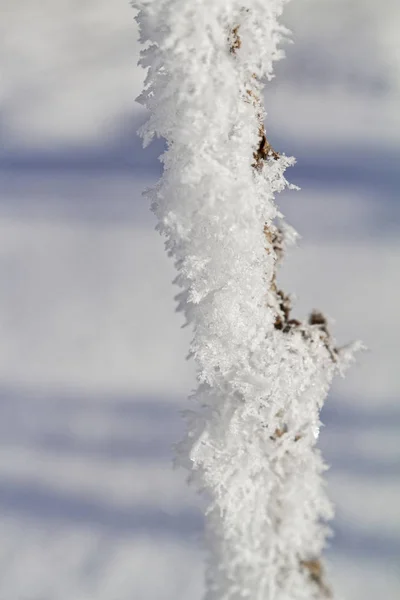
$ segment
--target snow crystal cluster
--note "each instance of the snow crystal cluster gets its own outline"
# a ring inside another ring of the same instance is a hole
[[[283,172],[294,160],[267,152],[261,161],[256,158],[263,134],[262,85],[272,77],[273,62],[282,56],[277,46],[288,33],[278,22],[285,0],[143,0],[134,2],[144,47],[140,64],[149,70],[140,101],[151,114],[141,133],[147,145],[155,135],[166,139],[167,149],[161,158],[164,169],[162,178],[148,194],[169,254],[173,257],[178,273],[176,280],[180,287],[179,305],[194,331],[190,352],[197,364],[199,386],[194,394],[193,409],[187,412],[188,432],[178,447],[179,462],[189,468],[191,481],[203,492],[208,503],[205,534],[209,558],[206,575],[206,600],[308,600],[329,596],[319,559],[328,532],[324,523],[333,514],[320,476],[325,466],[315,445],[319,424],[319,413],[333,375],[348,356],[335,348],[320,315],[304,324],[289,318],[289,298],[276,287],[276,266],[282,250],[294,235],[289,226],[276,226],[280,215],[273,198],[288,185]]]

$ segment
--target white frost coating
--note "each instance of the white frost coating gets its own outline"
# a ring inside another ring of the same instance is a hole
[[[194,394],[195,407],[187,413],[188,433],[178,448],[178,461],[190,470],[192,480],[209,502],[206,518],[206,537],[209,553],[206,600],[308,600],[325,597],[329,593],[315,569],[328,532],[324,522],[333,516],[321,476],[325,466],[315,445],[319,424],[319,413],[333,375],[341,361],[341,352],[336,351],[319,326],[301,323],[285,331],[276,327],[276,317],[281,316],[275,283],[277,253],[270,236],[264,234],[264,224],[270,233],[276,232],[275,219],[280,216],[273,197],[287,186],[283,171],[294,161],[284,156],[266,159],[261,169],[254,167],[254,153],[259,145],[260,125],[253,99],[261,96],[262,82],[272,77],[273,62],[281,56],[277,46],[287,31],[277,23],[285,0],[135,0],[143,45],[141,65],[149,68],[145,86],[139,101],[150,110],[150,118],[141,132],[146,144],[156,135],[167,139],[168,149],[162,157],[165,171],[160,182],[148,193],[169,253],[175,260],[180,288],[179,304],[195,331],[190,351],[197,363],[199,387]],[[233,28],[239,27],[240,47],[231,52]],[[286,238],[294,235],[286,225]]]

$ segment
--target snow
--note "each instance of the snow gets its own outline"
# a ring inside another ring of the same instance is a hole
[[[20,39],[5,56],[8,62],[2,127],[7,116],[6,148],[30,149],[29,161],[15,153],[13,166],[1,172],[0,233],[1,418],[0,515],[0,597],[12,600],[171,600],[201,600],[204,557],[197,539],[201,526],[197,499],[186,486],[183,472],[169,470],[171,446],[184,432],[179,410],[187,407],[186,392],[194,386],[193,368],[184,359],[191,336],[174,310],[173,273],[145,202],[139,198],[139,190],[156,179],[156,174],[140,172],[127,164],[95,166],[88,149],[111,152],[126,146],[118,124],[133,134],[125,115],[141,85],[134,73],[130,42],[119,42],[132,26],[130,6],[105,3],[52,3],[19,3],[2,7],[3,44],[19,31]],[[285,286],[296,291],[299,315],[315,304],[335,318],[334,333],[341,342],[360,336],[370,348],[342,382],[336,383],[325,408],[319,442],[329,465],[329,492],[337,511],[329,555],[335,586],[347,600],[397,599],[400,595],[398,513],[399,486],[398,451],[400,383],[397,360],[399,329],[397,310],[399,259],[397,193],[399,184],[396,151],[389,145],[397,140],[393,113],[362,112],[356,98],[342,90],[340,108],[330,92],[314,82],[303,96],[300,84],[272,97],[274,136],[286,126],[289,138],[280,147],[296,154],[300,163],[287,174],[304,189],[282,201],[285,212],[304,238],[290,255],[281,276]],[[396,30],[396,2],[378,3],[361,0],[339,8],[328,23],[339,22],[355,4],[373,16],[373,32],[394,52],[387,32]],[[67,88],[73,89],[77,100],[61,111],[60,97],[66,94],[59,62],[72,55]],[[354,27],[348,44],[361,37],[367,65],[373,53],[364,29]],[[382,124],[372,145],[364,141],[369,129],[368,113]],[[38,36],[48,47],[32,52],[32,37],[46,19],[50,26]],[[330,99],[340,121],[320,119],[320,109]],[[102,37],[90,38],[91,23],[103,14]],[[69,28],[65,48],[56,51],[55,38],[64,26]],[[115,21],[108,48],[116,48],[113,60],[100,51]],[[73,40],[74,22],[87,23],[78,42]],[[94,62],[86,67],[81,55],[90,47]],[[109,62],[120,65],[111,86]],[[333,147],[322,147],[342,127]],[[374,106],[369,93],[362,92],[365,105]],[[351,147],[364,146],[354,162]],[[69,151],[71,141],[80,145],[80,153]],[[389,75],[395,86],[397,74],[394,63]],[[289,60],[299,43],[287,49]],[[20,59],[10,60],[18,46]]]
[[[34,4],[28,0],[20,0],[11,6],[7,0],[1,0],[0,7],[2,16],[0,42],[5,85],[2,90],[2,135],[8,149],[35,148],[62,145],[70,146],[108,144],[126,131],[139,107],[132,105],[132,99],[142,89],[143,75],[132,68],[137,59],[139,50],[133,12],[128,2],[111,3],[106,0],[41,0]],[[306,138],[322,144],[328,137],[338,144],[345,139],[350,145],[355,136],[377,143],[398,142],[398,105],[400,82],[400,59],[398,45],[399,3],[395,0],[351,0],[298,0],[285,7],[285,22],[293,30],[296,44],[287,48],[288,60],[279,64],[276,81],[268,98],[269,111],[274,114],[273,136],[289,135],[293,145],[285,151],[298,155],[298,147],[303,147]]]
[[[0,204],[1,249],[0,269],[2,281],[7,281],[1,296],[2,331],[1,378],[1,493],[0,596],[20,600],[74,600],[105,599],[173,600],[177,597],[201,600],[204,557],[197,539],[201,520],[197,499],[186,486],[183,472],[170,470],[171,446],[184,432],[179,410],[187,408],[186,391],[195,384],[191,365],[184,360],[190,335],[179,327],[183,319],[173,312],[174,274],[139,190],[151,180],[108,172],[101,183],[89,173],[68,174],[69,189],[61,174],[46,174],[45,181],[29,173],[7,174],[8,196]],[[396,274],[400,266],[398,235],[383,236],[361,188],[348,195],[340,186],[326,197],[310,180],[308,187],[308,208],[316,216],[313,224],[296,213],[299,196],[287,202],[292,205],[291,217],[305,237],[290,255],[282,275],[298,296],[299,314],[313,304],[325,307],[336,318],[335,333],[339,340],[358,334],[372,348],[346,378],[342,393],[337,385],[326,404],[319,444],[329,465],[329,491],[338,513],[333,527],[339,531],[329,555],[336,587],[349,600],[374,600],[378,589],[389,598],[397,598],[400,588],[397,566],[400,545],[398,503],[400,480],[397,467],[400,414],[398,407],[400,385],[394,348],[399,331],[398,319],[386,326],[386,314],[396,314]],[[93,278],[93,253],[87,252],[90,245],[103,251],[97,277],[108,284],[99,286]],[[90,216],[101,187],[108,198],[118,198],[113,205],[99,204],[96,221]],[[345,244],[339,235],[357,205],[352,238]],[[114,298],[124,298],[130,309],[123,326],[117,326],[120,309]],[[67,306],[81,306],[85,295],[89,306],[81,322]],[[20,280],[6,278],[12,254],[15,273],[31,273],[31,277]],[[97,335],[89,347],[78,343],[82,328]],[[327,221],[321,207],[336,202],[335,222]],[[387,302],[384,313],[373,310],[377,300],[370,290]],[[119,368],[113,373],[107,366],[115,355]],[[12,249],[6,236],[12,219]],[[347,304],[343,304],[339,280],[346,291]],[[125,265],[121,275],[115,276],[116,266]],[[92,241],[83,245],[77,240],[86,236]],[[351,252],[352,269],[344,268]],[[360,304],[358,289],[367,290]],[[146,332],[136,329],[145,320]],[[36,284],[39,272],[45,284]],[[148,290],[143,301],[141,287]],[[375,263],[385,269],[370,268]]]

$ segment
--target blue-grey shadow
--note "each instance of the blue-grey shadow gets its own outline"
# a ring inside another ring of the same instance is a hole
[[[326,427],[334,427],[346,430],[361,430],[376,427],[394,431],[400,430],[400,403],[394,398],[388,408],[389,403],[385,403],[387,407],[383,409],[378,406],[376,410],[364,411],[358,410],[356,405],[349,400],[338,398],[330,398],[321,411],[321,419]]]
[[[67,455],[76,457],[115,460],[113,461],[132,459],[172,461],[173,451],[172,446],[183,435],[184,423],[180,415],[181,403],[175,399],[161,401],[152,397],[142,398],[117,395],[105,398],[99,394],[96,398],[77,392],[52,392],[45,390],[40,394],[21,389],[0,388],[0,426],[1,444],[32,448],[55,455]],[[84,417],[89,418],[100,416],[104,420],[110,419],[115,423],[118,432],[118,425],[124,425],[124,432],[116,433],[111,430],[94,439],[78,437],[70,430],[69,421],[77,422]],[[126,424],[132,423],[132,428],[137,421],[145,430],[146,436],[135,437],[126,432]]]
[[[135,465],[155,462],[160,466],[172,471],[173,445],[183,433],[183,423],[179,411],[180,406],[177,399],[164,400],[124,395],[98,396],[68,390],[28,390],[17,387],[0,388],[0,447],[6,448],[8,453],[21,447],[35,452],[36,456],[67,457],[84,460],[98,467],[104,461],[122,461],[126,467],[132,460],[132,478]],[[89,497],[83,492],[62,489],[37,482],[30,475],[28,479],[5,476],[0,478],[0,510],[3,515],[31,519],[38,523],[52,523],[56,526],[63,524],[93,528],[117,536],[144,533],[150,535],[160,534],[178,538],[188,538],[202,529],[202,517],[197,508],[188,506],[170,512],[164,511],[162,496],[154,499],[154,504],[149,506],[138,504],[122,507],[111,500]],[[101,416],[102,422],[112,421],[114,429],[104,431],[93,440],[74,434],[70,424],[78,423],[84,418],[88,428],[91,420]],[[138,426],[137,420],[145,432],[138,437],[125,433],[130,424]],[[118,425],[124,425],[124,432],[118,437]],[[54,481],[62,480],[62,471]]]
[[[346,555],[381,561],[398,561],[400,558],[400,538],[394,534],[393,536],[385,534],[376,535],[364,532],[336,518],[333,527],[333,537],[329,550]]]
[[[202,531],[203,525],[203,517],[198,509],[188,507],[175,513],[165,511],[147,506],[119,507],[92,500],[81,495],[76,496],[64,491],[60,492],[53,489],[49,489],[30,482],[20,483],[2,478],[0,482],[0,505],[2,514],[19,515],[37,521],[65,524],[82,525],[115,535],[146,534],[150,535],[161,534],[176,537],[189,537]]]
[[[0,388],[1,445],[11,448],[20,444],[53,456],[58,453],[97,460],[104,459],[146,461],[156,459],[169,468],[172,455],[171,445],[179,439],[184,427],[179,411],[185,403],[173,398],[163,399],[117,395],[110,397],[99,395],[95,397],[72,390],[29,390],[16,387]],[[79,494],[51,489],[32,481],[16,481],[7,476],[0,479],[0,508],[4,515],[10,514],[43,522],[88,526],[117,535],[133,535],[146,532],[150,535],[163,534],[179,538],[202,534],[203,519],[197,508],[188,506],[173,513],[156,507],[142,506],[122,507]],[[331,549],[345,555],[390,560],[400,556],[400,538],[395,535],[366,533],[340,519],[340,515],[334,523],[335,536],[331,543]],[[119,440],[106,432],[95,441],[76,439],[68,429],[68,420],[97,415],[130,424],[139,419],[148,432],[157,432],[144,441],[126,437]],[[357,474],[367,474],[379,483],[382,470],[391,480],[399,475],[398,469],[377,461],[366,462],[364,457],[351,456],[348,461],[332,452],[327,458],[337,472],[343,469]],[[324,410],[324,420],[330,427],[370,427],[376,424],[376,414],[365,415],[339,399],[340,411]],[[393,409],[386,414],[382,409],[379,413],[380,427],[400,428],[399,414]]]

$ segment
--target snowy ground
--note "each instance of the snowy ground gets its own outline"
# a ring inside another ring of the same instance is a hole
[[[179,413],[194,382],[193,368],[185,359],[190,334],[174,310],[173,272],[140,191],[155,178],[155,149],[142,156],[132,135],[141,114],[132,112],[132,97],[140,90],[140,78],[131,74],[137,50],[129,6],[122,2],[113,11],[105,0],[18,2],[13,6],[1,0],[6,82],[1,119],[3,165],[0,172],[0,499],[0,600],[200,600],[202,589],[201,517],[197,500],[186,486],[183,473],[170,470],[171,446],[183,433]],[[291,251],[281,277],[285,287],[297,293],[299,314],[319,306],[337,321],[333,329],[340,343],[359,337],[370,347],[344,381],[337,381],[324,411],[320,446],[332,467],[328,474],[330,492],[338,510],[329,555],[335,585],[346,600],[397,600],[400,596],[400,379],[397,362],[400,325],[398,302],[400,261],[399,174],[399,123],[395,110],[400,80],[400,59],[396,44],[399,18],[397,2],[361,0],[309,0],[305,19],[297,1],[287,14],[299,41],[267,93],[274,146],[296,154],[300,162],[289,176],[304,189],[281,198],[284,209],[303,236],[299,249]]]
[[[0,597],[15,600],[176,600],[201,600],[202,556],[196,539],[202,525],[196,499],[186,488],[182,473],[170,471],[171,444],[179,439],[183,429],[178,410],[185,405],[185,394],[193,384],[193,369],[184,359],[189,335],[173,310],[173,272],[146,208],[138,198],[139,190],[149,182],[123,173],[68,175],[68,186],[61,174],[48,175],[42,185],[37,173],[6,172],[1,179],[6,192],[0,206],[1,327],[3,342],[0,355],[1,405],[0,504],[1,508]],[[342,342],[357,335],[371,347],[345,382],[336,385],[325,411],[321,444],[332,467],[329,477],[331,494],[337,506],[336,534],[330,554],[337,584],[349,600],[399,597],[400,517],[399,379],[395,349],[400,327],[396,313],[398,300],[395,280],[400,267],[398,230],[383,238],[379,229],[374,230],[374,215],[360,190],[347,194],[340,188],[321,197],[323,190],[314,187],[303,201],[303,216],[297,211],[301,197],[286,199],[295,220],[309,238],[314,227],[319,231],[290,256],[281,278],[299,295],[299,313],[317,304],[337,319],[336,333]],[[359,224],[346,233],[349,214]],[[314,226],[307,226],[307,213],[314,213]],[[330,204],[337,204],[330,217]]]

